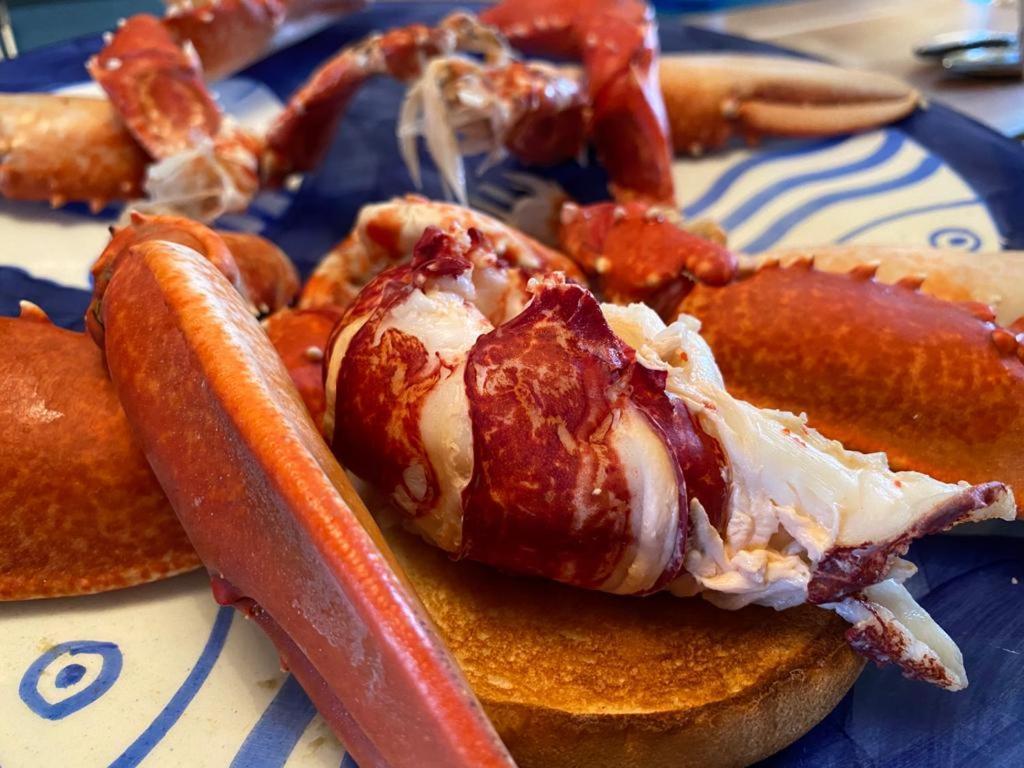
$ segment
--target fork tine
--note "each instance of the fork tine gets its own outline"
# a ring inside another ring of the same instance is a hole
[[[3,56],[9,59],[12,59],[18,56],[18,49],[13,29],[7,0],[0,0],[0,40]]]

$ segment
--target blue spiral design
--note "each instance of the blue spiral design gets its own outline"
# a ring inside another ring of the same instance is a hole
[[[975,252],[980,249],[982,241],[980,236],[972,230],[966,227],[944,227],[934,231],[929,235],[928,242],[932,247],[941,248],[947,248]]]
[[[90,705],[106,693],[118,679],[123,665],[123,657],[117,645],[111,642],[89,641],[82,640],[65,642],[50,649],[36,659],[24,673],[19,686],[19,696],[29,709],[39,716],[48,720],[60,720]],[[38,690],[43,675],[59,665],[54,674],[56,688],[63,689],[74,688],[88,672],[87,664],[82,664],[90,657],[100,657],[101,667],[96,679],[83,688],[56,702],[47,701]],[[74,657],[78,657],[78,661],[70,661]]]

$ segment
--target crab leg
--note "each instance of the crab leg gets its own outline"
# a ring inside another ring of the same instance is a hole
[[[1024,335],[996,325],[993,313],[981,304],[954,304],[918,292],[921,278],[908,278],[894,285],[879,284],[873,277],[877,265],[861,266],[846,274],[823,272],[804,259],[787,267],[767,262],[750,276],[723,287],[698,286],[683,302],[680,309],[697,317],[733,392],[759,405],[807,413],[812,424],[854,448],[865,452],[886,451],[895,467],[915,469],[945,480],[964,479],[974,482],[996,475],[1014,486],[1020,502],[1024,476],[1020,450],[1024,440]]]
[[[239,606],[265,627],[324,709],[332,726],[358,758],[387,765],[487,766],[512,765],[507,755],[386,548],[379,531],[317,433],[273,348],[231,285],[210,262],[188,247],[163,241],[147,241],[130,246],[97,298],[101,338],[110,374],[126,414],[160,482],[214,580],[217,597]]]

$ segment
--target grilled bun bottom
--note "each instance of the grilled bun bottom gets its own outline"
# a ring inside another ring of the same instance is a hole
[[[851,651],[842,637],[848,625],[832,613],[808,606],[782,612],[756,607],[726,612],[699,600],[662,595],[644,598],[621,597],[571,588],[540,580],[514,577],[468,562],[456,562],[396,527],[385,534],[429,612],[520,768],[680,768],[748,765],[790,744],[823,718],[847,692],[863,667],[863,660]]]

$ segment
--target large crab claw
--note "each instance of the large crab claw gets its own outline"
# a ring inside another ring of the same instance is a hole
[[[124,410],[162,487],[213,579],[216,598],[246,612],[264,629],[337,734],[363,764],[398,766],[511,766],[510,759],[389,552],[371,517],[314,427],[281,361],[238,293],[210,261],[187,246],[163,241],[147,241],[131,245],[97,297],[105,359]]]
[[[675,151],[696,154],[722,146],[735,133],[749,140],[762,135],[811,136],[847,133],[869,129],[907,116],[922,101],[918,92],[900,80],[883,74],[854,71],[818,62],[765,55],[697,54],[662,56],[660,74]]]

